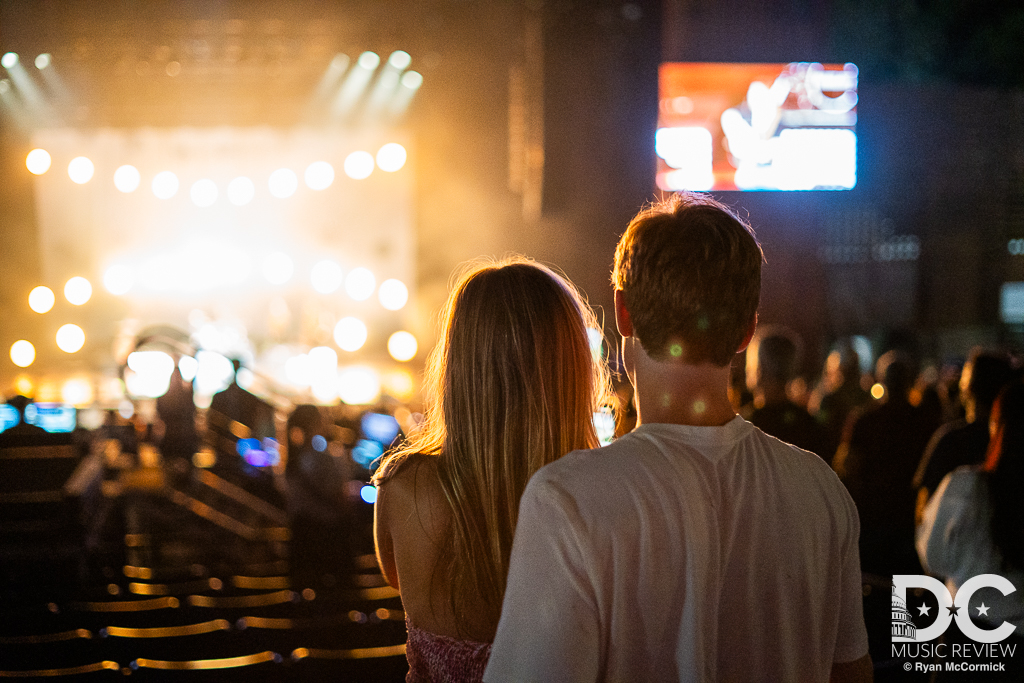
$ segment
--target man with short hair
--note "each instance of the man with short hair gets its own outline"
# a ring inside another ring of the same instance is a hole
[[[731,359],[753,336],[760,290],[761,251],[751,231],[727,208],[705,195],[681,194],[640,213],[628,226],[616,252],[614,275],[616,324],[621,336],[624,368],[635,389],[638,428],[603,449],[574,452],[537,472],[522,498],[503,610],[485,679],[489,681],[717,681],[871,680],[871,667],[863,620],[856,509],[842,485],[822,459],[766,435],[735,414],[727,395]]]

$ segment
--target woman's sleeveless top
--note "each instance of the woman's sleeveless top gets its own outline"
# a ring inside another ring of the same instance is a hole
[[[475,683],[481,681],[491,652],[491,644],[459,639],[435,634],[417,628],[407,619],[407,635],[406,654],[410,669],[406,678],[406,683],[439,683],[443,682],[464,683]]]

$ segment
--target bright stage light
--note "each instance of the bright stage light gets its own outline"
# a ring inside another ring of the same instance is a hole
[[[300,354],[288,358],[285,363],[285,375],[288,381],[293,384],[300,387],[308,387],[312,382],[312,378],[311,365],[307,354]]]
[[[229,386],[234,375],[234,371],[231,361],[221,353],[205,350],[201,350],[196,353],[195,358],[197,365],[194,383],[196,394],[211,395]]]
[[[276,285],[284,284],[289,281],[294,272],[294,265],[292,259],[282,252],[274,252],[265,257],[263,261],[262,268],[264,276],[269,283]]]
[[[353,300],[362,301],[368,299],[372,294],[375,288],[376,284],[375,278],[372,272],[365,268],[360,267],[355,269],[350,272],[345,281],[345,288],[347,293]]]
[[[13,52],[6,52],[0,60],[0,65],[7,69],[11,69],[18,64],[19,58],[17,54]]]
[[[51,167],[51,158],[48,152],[38,148],[31,151],[26,158],[26,166],[29,171],[36,175],[40,175],[46,172]]]
[[[64,288],[64,294],[67,300],[74,305],[79,306],[88,302],[92,294],[92,285],[85,277],[76,276],[67,281]]]
[[[94,174],[95,169],[93,163],[86,157],[82,156],[74,158],[69,164],[68,171],[70,179],[77,184],[84,184],[91,180]]]
[[[141,180],[141,176],[137,168],[131,165],[123,165],[116,170],[113,177],[115,187],[122,193],[130,193],[136,190],[140,184]]]
[[[179,372],[183,380],[190,383],[195,378],[198,368],[198,362],[193,356],[182,356],[178,362],[178,366]]]
[[[376,372],[368,367],[355,366],[347,369],[341,373],[338,382],[338,394],[342,401],[351,405],[364,405],[373,403],[380,397],[380,380]]]
[[[173,358],[163,351],[135,351],[127,356],[127,366],[134,373],[126,376],[129,391],[134,395],[154,398],[163,395],[167,390],[175,365]]]
[[[378,293],[378,297],[382,306],[388,310],[397,311],[404,307],[408,300],[408,289],[402,282],[396,279],[389,279],[381,283]]]
[[[103,278],[104,286],[112,295],[119,296],[125,294],[131,289],[134,284],[134,272],[127,266],[119,264],[110,267],[106,271]]]
[[[94,399],[94,391],[92,385],[88,380],[80,378],[66,380],[61,388],[61,399],[63,403],[81,407],[86,406],[92,403]]]
[[[374,159],[372,155],[365,151],[357,151],[348,155],[344,163],[344,169],[346,174],[351,178],[359,180],[367,178],[372,172],[374,168]]]
[[[362,321],[354,317],[344,317],[336,325],[334,329],[334,339],[338,346],[344,351],[353,352],[362,348],[366,341],[368,334],[366,326]]]
[[[10,356],[12,361],[16,366],[24,368],[29,366],[34,362],[36,354],[34,346],[28,340],[20,340],[11,345],[10,352]]]
[[[306,184],[310,189],[317,190],[324,190],[334,182],[335,174],[333,167],[328,162],[322,161],[311,163],[307,168],[304,175]]]
[[[402,362],[411,360],[416,355],[418,348],[418,344],[416,339],[411,333],[404,331],[399,331],[390,336],[387,344],[388,352],[394,359]]]
[[[376,157],[377,166],[382,170],[388,172],[395,172],[401,169],[405,165],[407,158],[407,153],[404,147],[397,143],[390,143],[381,147],[378,151]]]
[[[375,53],[371,51],[363,52],[358,59],[358,65],[363,68],[371,71],[377,68],[380,62],[380,57]]]
[[[401,77],[401,85],[411,90],[417,90],[423,84],[423,78],[421,74],[415,71],[408,71]]]
[[[243,206],[249,203],[254,198],[255,192],[255,186],[250,178],[242,176],[234,179],[230,182],[227,188],[227,194],[229,202],[236,206]]]
[[[50,65],[51,61],[51,55],[48,53],[42,53],[37,56],[34,63],[37,69],[42,70],[46,68]]]
[[[34,393],[35,386],[31,379],[25,375],[21,375],[15,380],[14,387],[18,394],[25,396],[32,396]]]
[[[55,296],[52,290],[44,286],[38,286],[31,291],[29,297],[29,305],[32,310],[40,314],[48,312],[55,305]]]
[[[402,70],[408,67],[411,62],[411,56],[405,51],[400,50],[392,53],[388,60],[389,65],[398,70]]]
[[[195,182],[190,189],[190,196],[193,202],[196,206],[204,208],[212,205],[216,202],[218,195],[218,189],[216,183],[209,179],[202,179]]]
[[[275,197],[283,199],[290,197],[296,192],[298,185],[298,176],[291,170],[286,168],[282,168],[275,171],[270,175],[268,184],[271,194]]]
[[[163,171],[155,176],[152,182],[152,190],[155,196],[160,199],[169,199],[175,195],[179,188],[179,181],[176,175],[170,171]]]
[[[56,342],[58,347],[63,351],[70,354],[78,351],[84,346],[85,340],[85,335],[83,330],[78,326],[74,324],[65,324],[59,328],[56,334]]]
[[[329,260],[323,260],[314,265],[311,274],[311,284],[316,291],[322,294],[329,294],[335,292],[341,285],[343,280],[341,267],[333,261]]]

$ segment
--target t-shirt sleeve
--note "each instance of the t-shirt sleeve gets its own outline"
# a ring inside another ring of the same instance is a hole
[[[842,548],[841,581],[841,602],[839,612],[839,625],[833,662],[840,663],[855,661],[868,653],[868,637],[863,615],[863,589],[859,553],[860,524],[857,509],[849,495],[843,490],[843,499],[847,509],[847,531]]]
[[[598,679],[601,666],[600,628],[593,588],[583,559],[588,542],[584,527],[571,496],[541,471],[529,483],[521,501],[502,613],[484,680],[492,683],[500,681],[593,681]]]

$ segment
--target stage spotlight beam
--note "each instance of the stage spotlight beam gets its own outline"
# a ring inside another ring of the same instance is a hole
[[[352,110],[369,83],[380,62],[379,56],[372,52],[363,52],[356,63],[349,71],[332,105],[332,114],[337,117],[344,116]]]

